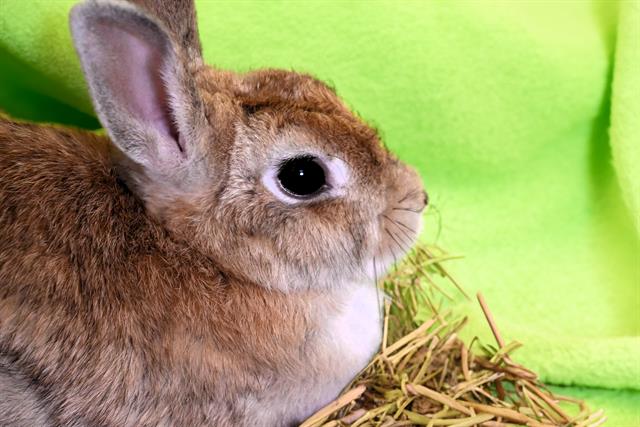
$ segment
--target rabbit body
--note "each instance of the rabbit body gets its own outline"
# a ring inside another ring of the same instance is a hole
[[[393,157],[381,144],[375,131],[352,114],[331,88],[310,76],[289,71],[263,70],[240,74],[213,69],[202,61],[193,2],[150,0],[89,0],[74,7],[69,22],[95,109],[109,136],[73,129],[20,123],[0,118],[0,426],[293,426],[333,399],[370,360],[381,339],[381,304],[375,281],[413,244],[426,198],[418,174]]]
[[[379,343],[379,310],[371,282],[353,292],[358,304],[349,304],[351,291],[299,292],[294,296],[236,280],[186,242],[173,239],[148,215],[140,202],[119,180],[108,155],[108,139],[88,133],[1,121],[0,130],[0,355],[9,363],[0,363],[0,383],[23,382],[26,387],[13,387],[23,406],[27,392],[34,401],[31,422],[47,414],[50,425],[110,425],[114,426],[171,425],[291,425],[333,398],[369,359]],[[10,408],[0,414],[0,425],[11,425]],[[359,330],[352,338],[342,339],[340,330]],[[4,400],[12,400],[13,391],[1,388]]]

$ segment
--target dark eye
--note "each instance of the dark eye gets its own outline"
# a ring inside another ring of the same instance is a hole
[[[291,158],[281,164],[277,177],[281,187],[290,194],[299,197],[305,197],[313,195],[319,192],[326,184],[325,172],[322,166],[318,162],[316,158],[309,156]]]

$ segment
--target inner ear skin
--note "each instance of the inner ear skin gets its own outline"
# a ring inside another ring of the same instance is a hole
[[[178,148],[182,153],[185,149],[179,144],[180,139],[169,103],[169,96],[166,83],[162,77],[162,71],[167,68],[166,59],[168,52],[165,46],[158,48],[158,41],[152,42],[148,40],[149,36],[137,33],[116,23],[99,20],[94,28],[97,38],[102,45],[105,58],[99,64],[106,69],[104,75],[107,80],[113,96],[118,104],[125,108],[129,114],[141,122],[154,128],[164,135],[174,140]]]

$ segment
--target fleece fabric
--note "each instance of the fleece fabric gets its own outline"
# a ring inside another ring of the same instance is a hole
[[[638,1],[409,1],[202,1],[197,2],[205,58],[209,63],[238,72],[264,66],[307,71],[330,83],[363,118],[378,128],[388,147],[421,172],[433,203],[426,217],[424,237],[465,258],[449,266],[468,292],[482,291],[505,337],[525,343],[515,356],[563,393],[583,397],[594,407],[607,410],[610,426],[640,426],[640,7]],[[66,16],[75,0],[0,0],[0,108],[17,118],[98,128],[70,37]],[[478,334],[490,343],[489,331],[476,303],[460,301],[458,306],[472,317],[467,335]]]

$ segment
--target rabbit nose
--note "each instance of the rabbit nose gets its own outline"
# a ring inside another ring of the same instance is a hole
[[[422,192],[423,194],[423,204],[422,209],[423,209],[428,205],[429,201],[429,197],[426,191],[423,190]]]

